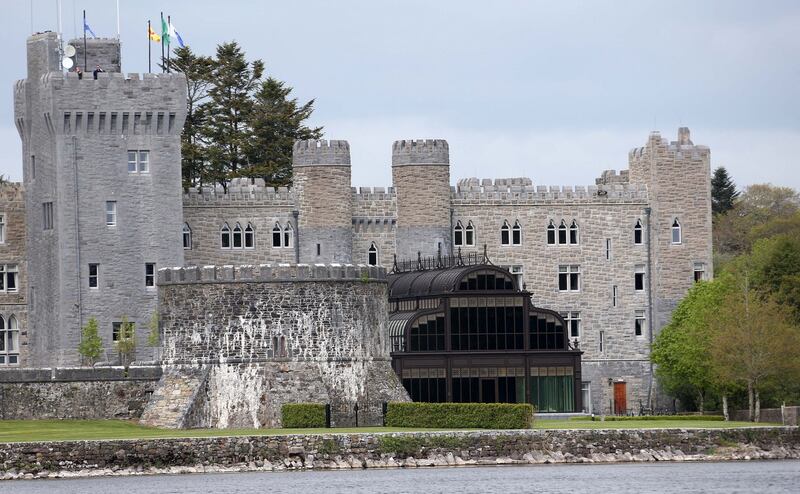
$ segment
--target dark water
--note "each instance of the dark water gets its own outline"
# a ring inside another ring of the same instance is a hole
[[[529,466],[341,471],[172,475],[55,480],[0,481],[0,492],[31,494],[80,493],[140,494],[149,493],[226,493],[249,494],[309,493],[318,494],[347,493],[409,493],[413,492],[458,494],[463,493],[565,493],[574,494],[590,492],[607,493],[629,492],[644,493],[682,492],[703,493],[800,493],[800,461],[747,462],[580,465],[541,465]]]

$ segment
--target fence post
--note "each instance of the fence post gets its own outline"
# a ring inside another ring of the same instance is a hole
[[[382,402],[382,426],[386,428],[386,416],[388,412],[388,402]]]
[[[325,404],[325,427],[330,429],[331,425],[331,407],[330,403],[326,403],[328,404]]]
[[[359,427],[358,414],[358,402],[355,402],[354,406],[355,420],[355,426],[356,428]]]

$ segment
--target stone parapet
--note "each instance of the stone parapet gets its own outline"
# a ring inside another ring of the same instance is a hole
[[[254,282],[259,283],[297,281],[386,281],[386,268],[361,264],[300,264],[276,264],[208,266],[199,267],[195,266],[185,267],[161,268],[158,272],[158,286],[191,284]]]
[[[630,184],[616,183],[605,185],[573,186],[519,185],[498,185],[494,184],[457,186],[451,188],[451,199],[456,200],[508,201],[549,202],[554,201],[566,203],[591,202],[622,202],[627,201],[646,202],[648,198],[648,187],[643,184]]]
[[[392,166],[407,165],[449,165],[449,146],[446,140],[440,139],[419,139],[415,140],[398,140],[393,143],[392,156]]]
[[[310,139],[295,142],[293,149],[293,166],[334,165],[350,165],[350,152],[349,143],[345,140],[332,140],[328,141],[323,139],[317,140]]]

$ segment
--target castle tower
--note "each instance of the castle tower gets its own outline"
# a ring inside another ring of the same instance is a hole
[[[298,212],[298,231],[297,242],[298,262],[307,263],[352,263],[352,203],[350,153],[348,142],[343,140],[306,140],[296,142],[293,149],[293,186],[296,196]]]
[[[451,192],[449,180],[449,149],[447,141],[439,139],[429,140],[402,140],[394,142],[392,156],[392,174],[397,204],[397,258],[401,260],[415,259],[419,253],[423,256],[435,256],[440,249],[443,254],[449,254],[451,250],[451,206],[450,202]]]
[[[693,144],[689,128],[683,127],[678,129],[677,141],[670,142],[657,132],[652,132],[645,147],[633,149],[629,154],[629,179],[631,183],[646,184],[651,202],[650,226],[652,263],[652,313],[653,329],[655,333],[668,323],[673,311],[695,279],[709,279],[713,272],[710,182],[710,151],[708,147]]]
[[[124,317],[136,325],[137,348],[144,348],[148,322],[156,308],[155,272],[160,267],[183,264],[181,237],[182,216],[180,135],[185,117],[186,86],[183,74],[130,74],[127,78],[115,71],[108,54],[119,53],[119,41],[110,39],[88,45],[88,49],[102,49],[102,53],[88,53],[89,60],[110,60],[96,81],[89,72],[80,81],[75,73],[63,73],[59,65],[59,41],[56,33],[43,33],[28,38],[28,75],[15,85],[15,118],[22,142],[27,225],[30,365],[73,365],[79,363],[77,348],[81,338],[80,329],[92,316],[98,320],[99,333],[109,358],[114,359],[113,338]]]
[[[106,72],[121,72],[121,46],[118,39],[113,38],[95,38],[86,40],[86,62],[84,65],[84,44],[82,39],[74,39],[69,42],[76,50],[75,54],[72,58],[75,67],[81,67],[85,73],[90,74],[98,65]]]

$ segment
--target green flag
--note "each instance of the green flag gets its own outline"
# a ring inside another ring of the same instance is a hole
[[[164,44],[169,45],[170,43],[170,37],[168,25],[167,23],[162,16],[161,20],[162,22],[162,32],[161,37]]]

